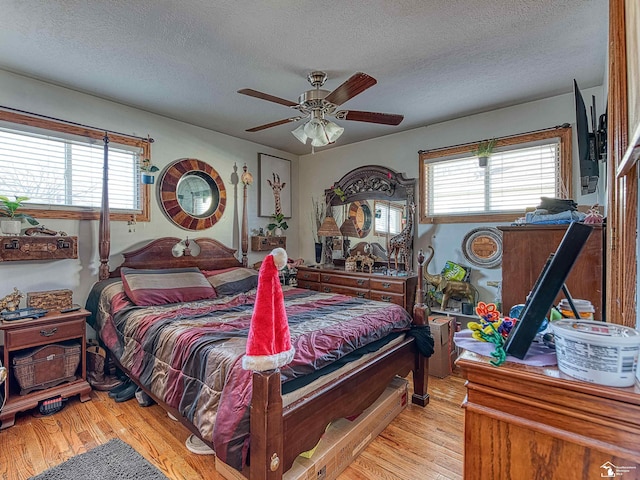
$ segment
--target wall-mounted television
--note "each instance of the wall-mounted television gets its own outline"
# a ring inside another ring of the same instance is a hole
[[[574,264],[593,229],[590,225],[575,222],[570,224],[555,253],[551,254],[536,281],[519,318],[509,335],[504,346],[506,353],[520,359],[524,359],[535,336],[553,304],[556,297],[562,288]]]
[[[592,96],[591,112],[591,132],[589,129],[589,122],[584,101],[575,79],[574,80],[574,91],[576,114],[576,131],[578,143],[579,166],[580,170],[581,186],[581,194],[595,193],[599,176],[599,162],[606,160],[607,115],[606,112],[598,118],[596,110],[595,100],[595,96]]]

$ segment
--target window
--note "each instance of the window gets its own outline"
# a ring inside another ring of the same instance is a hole
[[[63,122],[0,111],[0,169],[3,173],[0,177],[0,194],[11,197],[15,195],[28,197],[25,212],[39,218],[69,218],[98,219],[101,203],[105,132],[67,124]],[[149,221],[148,186],[141,184],[139,164],[142,158],[150,158],[149,141],[110,133],[108,153],[109,167],[109,195],[110,215],[112,220],[129,220],[134,214],[137,221]]]
[[[404,213],[404,204],[385,201],[375,201],[374,205],[375,215],[375,220],[374,235],[385,235],[389,234],[394,235],[399,233],[403,229]]]
[[[571,198],[571,128],[563,127],[510,137],[498,140],[494,152],[485,167],[480,167],[478,158],[470,153],[478,144],[464,145],[420,153],[420,175],[422,202],[421,223],[454,223],[513,220],[515,215],[524,214],[525,208],[539,205],[541,197]]]

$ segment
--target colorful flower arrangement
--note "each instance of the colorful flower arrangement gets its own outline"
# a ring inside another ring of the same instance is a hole
[[[506,360],[506,353],[504,349],[504,344],[506,339],[517,320],[509,317],[500,318],[500,314],[497,309],[495,304],[487,304],[480,301],[476,307],[476,313],[481,320],[478,322],[468,322],[468,328],[472,330],[472,337],[477,340],[492,343],[496,346],[495,350],[490,355],[495,358],[489,362],[496,367],[500,365]]]

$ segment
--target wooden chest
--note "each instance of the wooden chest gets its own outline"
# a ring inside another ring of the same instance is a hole
[[[77,247],[77,236],[24,236],[6,236],[0,237],[0,261],[52,260],[67,259],[74,259],[78,258]]]
[[[47,310],[60,310],[69,308],[73,305],[72,296],[72,290],[49,290],[51,291],[29,292],[27,294],[27,306],[31,308],[39,308]]]
[[[25,395],[34,390],[46,389],[64,382],[76,380],[76,371],[80,363],[81,355],[81,344],[73,340],[56,344],[51,344],[22,351],[13,357],[13,373],[20,387],[20,395]]]
[[[282,236],[251,236],[251,251],[270,251],[276,248],[280,247],[286,249],[286,237]]]

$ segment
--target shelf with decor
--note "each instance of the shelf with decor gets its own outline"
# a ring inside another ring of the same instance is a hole
[[[36,236],[22,235],[20,236],[0,236],[0,262],[5,261],[53,260],[66,259],[74,259],[78,258],[78,238],[75,236]]]
[[[286,237],[282,236],[251,236],[251,250],[260,252],[265,251],[270,251],[278,247],[286,249]]]

